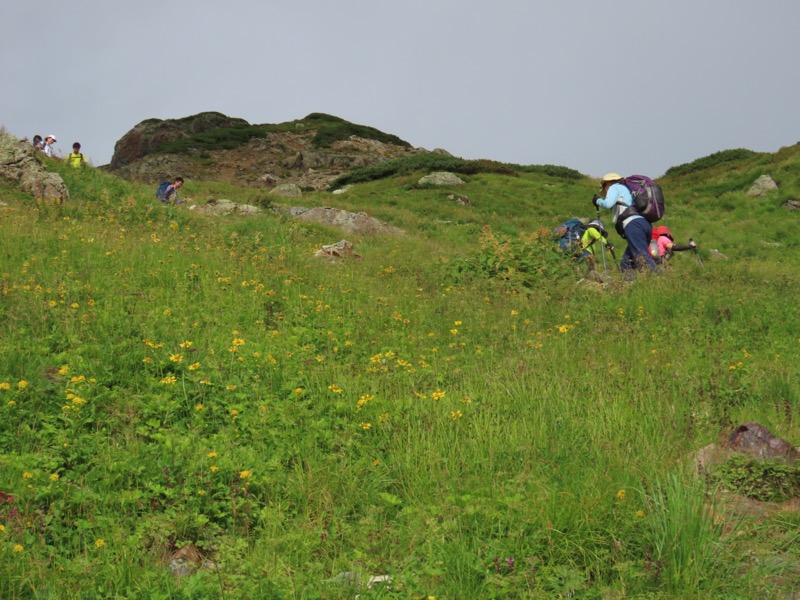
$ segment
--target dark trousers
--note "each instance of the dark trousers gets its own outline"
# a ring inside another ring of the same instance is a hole
[[[652,226],[645,218],[633,218],[624,229],[625,237],[628,243],[628,245],[623,254],[620,266],[622,271],[634,269],[640,269],[646,266],[652,270],[656,270],[656,265],[649,251],[649,246],[652,235]]]

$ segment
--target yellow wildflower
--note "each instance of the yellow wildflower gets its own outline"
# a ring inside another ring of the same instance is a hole
[[[50,475],[49,479],[54,482],[58,480],[61,477],[56,473],[54,473]]]
[[[252,472],[248,470],[244,470],[239,473],[239,478],[244,480],[249,478],[252,476]]]
[[[188,369],[191,371],[193,371],[198,369],[201,367],[201,363],[200,362],[196,362],[189,365]]]
[[[179,354],[171,354],[170,357],[170,361],[173,362],[179,363],[183,361],[183,356]]]
[[[105,546],[106,544],[105,540],[104,540],[101,538],[100,538],[96,540],[95,543],[96,548],[101,548]]]
[[[175,384],[177,380],[175,376],[171,375],[166,377],[165,377],[160,381],[162,384],[169,385]]]
[[[617,501],[622,503],[625,499],[626,494],[626,490],[624,489],[620,489],[616,494]]]
[[[363,422],[362,423],[361,421],[360,426],[363,430],[370,430],[372,426],[371,423]]]
[[[23,552],[24,549],[22,545],[18,544],[17,544],[13,546],[12,551],[18,553]]]
[[[435,401],[439,400],[445,397],[446,393],[446,392],[437,389],[437,390],[432,393],[431,395],[431,399]]]
[[[215,465],[213,465],[210,467],[210,471],[213,472],[217,472],[219,469],[219,467]]]
[[[11,386],[10,385],[8,382],[0,382],[0,390],[9,390]]]
[[[29,472],[23,472],[22,477],[26,479],[30,479],[34,476]]]
[[[17,385],[20,390],[24,389],[28,386],[28,382],[25,380],[20,380]]]

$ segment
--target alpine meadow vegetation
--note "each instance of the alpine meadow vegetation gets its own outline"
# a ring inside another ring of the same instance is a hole
[[[363,598],[788,598],[800,588],[796,469],[731,462],[716,478],[697,475],[693,454],[747,420],[762,423],[778,436],[800,444],[800,352],[798,215],[782,206],[799,195],[800,147],[769,155],[735,152],[661,177],[668,204],[668,224],[682,243],[694,237],[699,253],[678,252],[665,271],[623,282],[609,254],[604,257],[611,284],[586,282],[583,267],[558,253],[551,229],[572,216],[592,217],[597,182],[564,168],[474,169],[457,190],[414,185],[424,173],[396,165],[360,178],[345,194],[305,193],[301,203],[364,212],[404,230],[405,236],[350,237],[361,259],[332,262],[312,256],[315,250],[344,237],[340,231],[267,211],[253,217],[213,217],[155,201],[153,189],[89,168],[75,171],[54,160],[45,163],[67,183],[71,199],[60,205],[0,184],[0,234],[3,240],[0,288],[0,598]],[[263,200],[263,191],[188,180],[183,192],[196,203],[211,197]],[[745,196],[750,183],[766,172],[780,188],[758,199]],[[175,556],[192,548],[189,572],[176,577]],[[468,206],[453,201],[452,194],[469,196]]]

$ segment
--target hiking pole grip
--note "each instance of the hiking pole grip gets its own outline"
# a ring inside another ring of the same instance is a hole
[[[698,262],[701,266],[704,266],[702,261],[699,255],[698,251],[696,247],[694,247],[693,250],[694,253]],[[693,243],[693,238],[689,238],[690,245],[691,244]]]

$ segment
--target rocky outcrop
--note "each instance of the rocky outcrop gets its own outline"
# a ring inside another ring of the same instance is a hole
[[[0,178],[4,179],[18,185],[21,191],[32,194],[36,199],[51,200],[62,202],[69,199],[69,193],[60,175],[48,172],[39,160],[36,151],[30,143],[18,139],[4,132],[0,132]]]
[[[191,117],[164,120],[156,119],[149,119],[141,122],[123,136],[115,145],[114,153],[109,166],[112,171],[131,164],[149,154],[165,143],[175,141],[216,128],[223,128],[249,125],[244,119],[231,118],[219,112],[204,112]]]
[[[354,168],[368,166],[408,155],[428,152],[405,145],[364,138],[354,135],[334,141],[321,148],[315,142],[318,130],[313,119],[272,126],[254,126],[241,119],[232,118],[219,113],[203,113],[191,117],[169,120],[149,119],[138,124],[118,141],[110,164],[104,168],[117,175],[138,182],[153,183],[179,175],[189,180],[220,181],[248,187],[274,188],[279,185],[292,184],[304,191],[326,190],[336,178]],[[210,129],[233,128],[236,135],[242,136],[234,147],[211,149],[205,144],[177,153],[163,153],[163,147],[166,143],[190,138],[198,133],[216,134]]]

